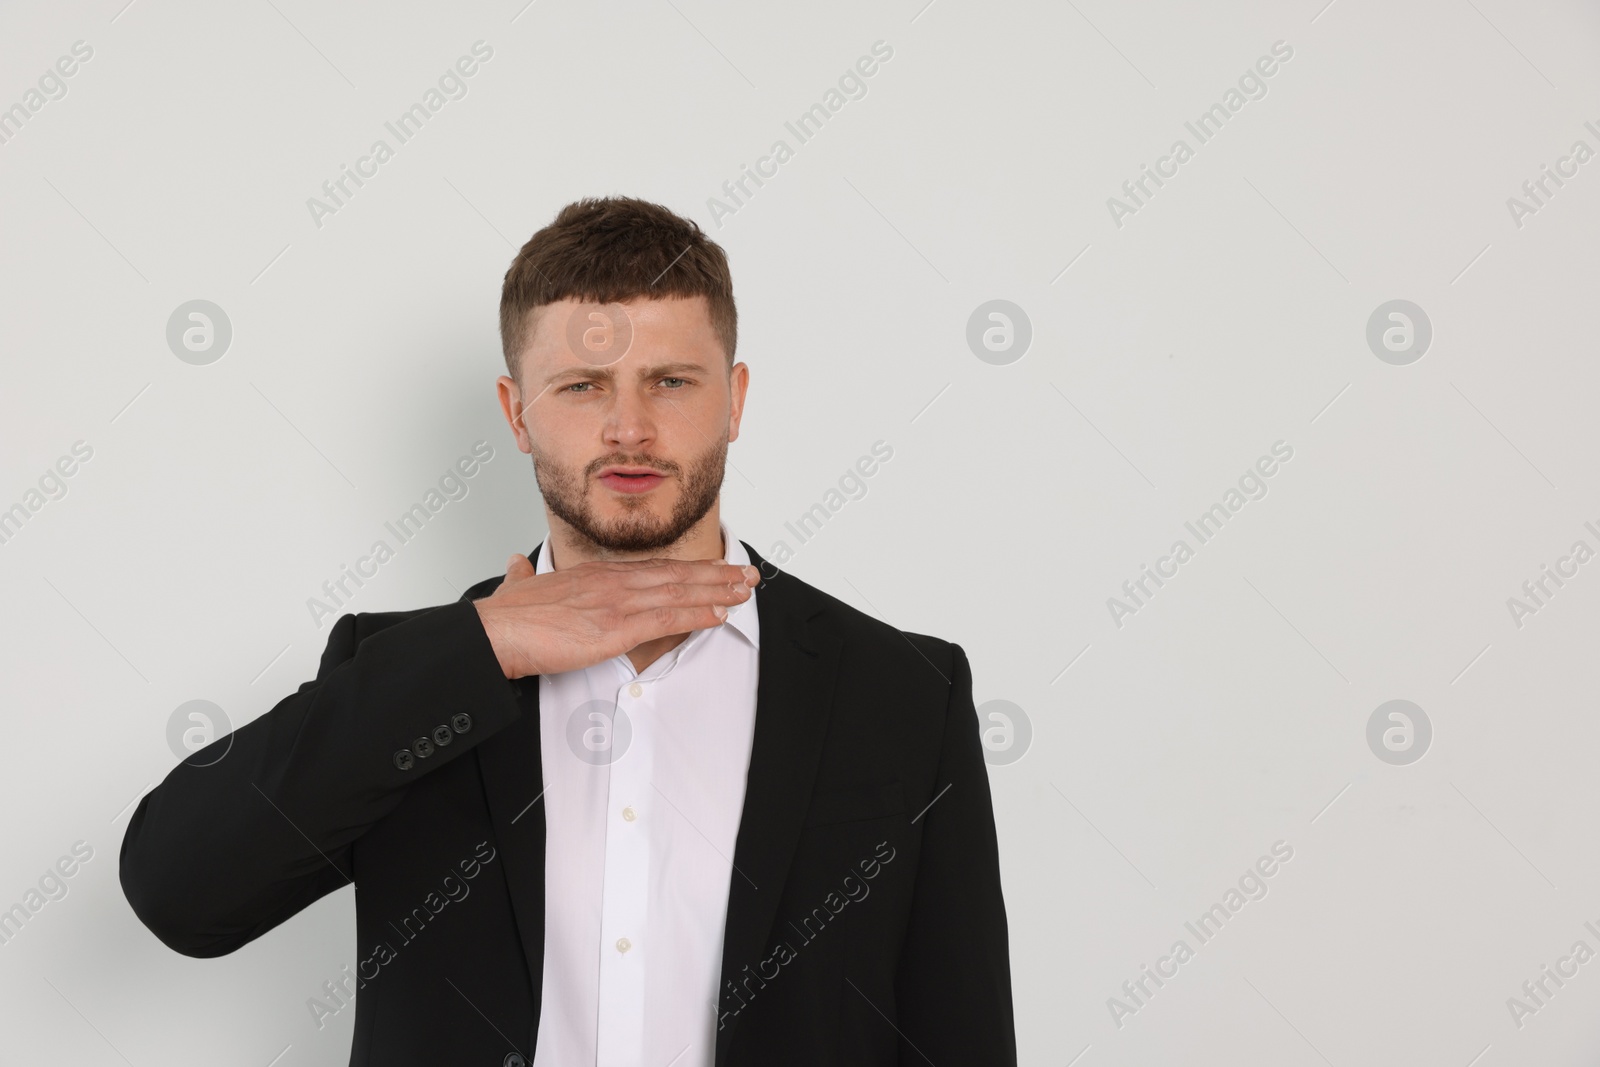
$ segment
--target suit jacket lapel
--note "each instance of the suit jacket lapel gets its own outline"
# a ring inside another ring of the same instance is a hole
[[[545,906],[544,870],[546,831],[537,676],[515,680],[523,716],[476,750],[488,807],[509,890],[517,932],[524,954],[533,996],[533,1025],[522,1048],[531,1053],[537,1038],[542,991]],[[468,589],[466,597],[488,596],[504,577]],[[537,560],[538,547],[528,558]]]
[[[768,957],[768,941],[808,806],[833,706],[833,693],[842,641],[834,631],[808,625],[808,620],[825,606],[801,583],[770,565],[745,543],[752,562],[766,577],[756,589],[761,634],[755,727],[742,814],[734,854],[722,958],[719,1015],[739,1009],[743,1002],[729,990]],[[716,1064],[726,1063],[728,1045],[740,1017],[733,1014],[717,1032]]]
[[[543,972],[545,901],[544,870],[546,829],[542,776],[540,726],[537,677],[517,680],[523,716],[476,750],[496,840],[501,853],[519,939],[522,946],[533,992],[534,1020],[525,1048],[531,1051],[537,1035]]]

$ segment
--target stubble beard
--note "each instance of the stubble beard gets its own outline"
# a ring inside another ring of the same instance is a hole
[[[702,455],[691,462],[686,475],[682,466],[667,460],[611,456],[589,465],[582,474],[544,459],[535,445],[532,455],[536,481],[548,509],[595,549],[618,553],[652,552],[671,547],[681,541],[691,528],[703,518],[717,500],[725,473],[728,439],[724,436]],[[588,490],[598,472],[609,465],[640,466],[658,470],[677,480],[681,490],[669,516],[658,519],[648,494],[616,497],[625,514],[610,520],[597,520]]]

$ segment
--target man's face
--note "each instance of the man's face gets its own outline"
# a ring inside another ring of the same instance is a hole
[[[736,439],[748,376],[744,363],[728,370],[725,353],[713,330],[703,296],[605,305],[568,300],[538,308],[530,341],[521,356],[519,384],[504,376],[498,381],[501,404],[523,451],[532,454],[538,484],[549,511],[598,548],[616,552],[651,552],[675,545],[716,503],[724,474],[727,444]]]

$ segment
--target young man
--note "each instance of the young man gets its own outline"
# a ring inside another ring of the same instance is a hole
[[[794,1064],[1015,1064],[1007,933],[992,808],[965,652],[949,641],[893,629],[780,570],[730,533],[718,507],[727,447],[737,437],[750,373],[735,360],[736,316],[726,256],[693,222],[634,198],[574,202],[523,246],[504,279],[500,325],[508,372],[496,388],[518,448],[531,455],[551,535],[451,604],[412,611],[344,614],[332,628],[317,676],[258,718],[174,769],[134,812],[121,850],[121,883],[136,914],[167,946],[197,958],[230,953],[344,884],[356,884],[358,961],[329,993],[335,1007],[355,999],[354,1065],[721,1067]]]

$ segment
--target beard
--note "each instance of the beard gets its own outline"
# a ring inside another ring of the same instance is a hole
[[[536,480],[547,508],[596,549],[617,553],[653,552],[676,545],[706,514],[717,500],[725,473],[728,441],[726,435],[703,454],[691,461],[686,471],[682,465],[659,458],[612,455],[592,462],[580,473],[542,457],[537,446],[531,450]],[[669,516],[658,517],[649,494],[616,496],[623,515],[605,521],[596,518],[589,493],[590,485],[601,470],[610,465],[637,466],[656,470],[676,480],[681,490]]]

